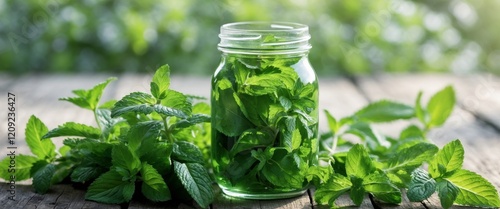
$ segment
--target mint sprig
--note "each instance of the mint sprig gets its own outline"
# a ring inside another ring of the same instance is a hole
[[[418,94],[414,107],[396,102],[385,100],[373,102],[350,116],[337,120],[329,112],[325,111],[331,133],[324,134],[320,143],[320,158],[324,161],[329,163],[336,173],[330,175],[328,180],[316,184],[317,188],[315,198],[318,203],[334,206],[334,201],[342,194],[349,193],[351,198],[356,205],[361,204],[365,193],[371,193],[376,200],[389,203],[398,203],[402,200],[400,189],[407,189],[407,196],[410,201],[424,201],[437,191],[442,208],[448,208],[455,204],[480,207],[500,207],[498,192],[486,179],[475,173],[462,168],[464,157],[464,150],[459,140],[452,141],[440,149],[426,137],[426,133],[432,128],[443,125],[451,113],[455,104],[455,94],[452,86],[447,86],[432,96],[428,103],[425,107],[421,105],[422,91]],[[391,122],[397,120],[408,120],[417,118],[420,124],[412,124],[403,130],[398,138],[394,138],[381,134],[370,125],[376,123]],[[345,139],[347,135],[355,135],[363,143],[354,145]],[[422,164],[428,164],[428,171],[422,169]],[[339,149],[348,151],[339,153]]]
[[[170,68],[166,65],[158,69],[152,79],[150,92],[134,92],[117,101],[112,100],[99,105],[104,88],[116,78],[111,78],[87,90],[74,90],[75,97],[63,98],[61,100],[70,102],[82,108],[90,110],[95,116],[97,127],[73,122],[68,122],[50,130],[36,117],[32,116],[28,122],[26,130],[26,140],[34,156],[16,155],[16,180],[33,179],[33,186],[38,193],[46,193],[52,184],[68,179],[88,185],[85,199],[106,203],[122,203],[130,201],[135,193],[140,191],[144,196],[152,201],[167,201],[173,198],[170,188],[184,190],[188,196],[174,196],[182,200],[193,199],[202,207],[206,208],[213,200],[212,180],[206,167],[206,159],[210,130],[205,124],[210,120],[208,105],[203,103],[194,104],[194,97],[170,89]],[[57,153],[52,140],[57,137],[62,137],[64,145]],[[9,180],[10,174],[1,170],[0,177]],[[0,164],[7,165],[10,159],[6,158]],[[198,146],[192,143],[196,141],[204,141],[204,144],[197,142]]]

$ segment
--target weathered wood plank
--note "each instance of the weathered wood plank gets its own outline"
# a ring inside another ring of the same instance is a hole
[[[16,201],[9,200],[9,199],[5,197],[11,193],[5,190],[9,187],[7,184],[1,183],[0,200],[1,208],[17,209],[18,208],[28,209],[35,208],[39,209],[52,208],[85,208],[92,209],[90,208],[109,209],[116,209],[120,208],[120,205],[115,205],[103,204],[85,200],[84,197],[85,191],[81,190],[77,190],[67,184],[54,185],[47,193],[42,195],[34,193],[31,185],[16,185],[15,193],[16,195]]]

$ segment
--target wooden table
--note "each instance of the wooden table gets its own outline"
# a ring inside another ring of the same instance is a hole
[[[383,75],[372,77],[340,78],[320,78],[320,109],[327,109],[337,117],[349,115],[369,102],[384,98],[396,100],[412,105],[419,90],[424,90],[423,102],[426,103],[431,95],[448,84],[452,84],[456,91],[458,104],[445,125],[431,132],[430,137],[440,146],[456,138],[461,139],[465,149],[465,158],[464,167],[478,173],[488,179],[500,191],[500,78],[485,74],[469,76],[405,74],[403,75]],[[16,95],[17,115],[16,121],[17,133],[17,153],[29,154],[24,138],[25,125],[30,115],[34,114],[47,124],[49,130],[67,121],[74,121],[87,124],[94,124],[93,114],[83,111],[69,103],[58,101],[60,97],[70,96],[73,89],[82,88],[86,89],[106,79],[110,75],[28,75],[20,77],[0,75],[0,115],[0,136],[6,136],[7,123],[6,119],[7,91]],[[153,204],[136,200],[124,205],[107,205],[84,200],[84,190],[75,189],[70,185],[56,185],[45,195],[36,194],[30,186],[30,181],[16,184],[16,201],[7,200],[9,184],[0,183],[0,208],[169,208],[193,208],[192,204],[180,203]],[[290,199],[267,201],[252,201],[227,198],[218,192],[217,199],[210,208],[323,208],[315,203],[312,197],[314,190],[310,190],[302,196]],[[114,81],[105,92],[102,99],[119,98],[133,91],[148,91],[151,74],[138,75],[127,74],[118,76],[118,81]],[[210,78],[206,77],[173,76],[171,88],[187,93],[209,97]],[[437,196],[435,195],[423,202],[412,203],[406,199],[398,206],[379,204],[366,196],[360,208],[441,208]],[[406,123],[398,122],[379,126],[383,133],[391,135],[397,134]],[[349,208],[353,206],[348,196],[343,196],[336,202],[339,206]],[[0,140],[0,156],[4,156],[8,153],[6,140]],[[321,114],[320,123],[320,131],[326,131],[325,119]]]

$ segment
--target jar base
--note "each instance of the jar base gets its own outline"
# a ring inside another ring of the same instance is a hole
[[[303,194],[307,191],[307,189],[297,190],[286,192],[281,192],[271,193],[267,192],[257,193],[244,192],[240,191],[235,191],[222,187],[221,188],[221,189],[225,195],[227,195],[231,197],[243,198],[244,199],[263,200],[282,199],[295,197],[299,196]]]

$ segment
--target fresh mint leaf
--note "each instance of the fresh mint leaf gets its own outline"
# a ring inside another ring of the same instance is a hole
[[[234,93],[231,82],[227,79],[222,79],[216,83],[214,88],[218,89],[214,91],[214,98],[218,104],[213,107],[214,109],[212,113],[212,126],[214,126],[216,130],[224,134],[224,135],[232,137],[241,135],[244,131],[253,127],[252,123],[245,117],[240,108],[234,99],[233,95]]]
[[[42,121],[33,115],[29,119],[25,130],[26,142],[32,153],[36,155],[40,159],[51,158],[55,157],[55,146],[51,140],[42,140],[42,138],[48,131],[48,129]]]
[[[364,122],[358,122],[351,125],[348,130],[345,131],[345,133],[349,133],[359,137],[362,141],[366,143],[367,147],[370,151],[374,151],[378,149],[384,144],[386,140],[385,137],[380,134],[368,124]]]
[[[289,101],[291,100],[283,96],[280,96],[279,98],[279,102],[286,112],[287,111],[292,107],[292,101]]]
[[[305,176],[305,177],[309,183],[316,179],[318,180],[317,184],[314,185],[320,185],[321,182],[326,182],[329,180],[330,176],[334,174],[334,171],[332,167],[330,166],[312,166],[307,169]]]
[[[171,198],[170,190],[162,177],[154,167],[146,163],[144,163],[141,170],[141,174],[143,182],[142,185],[142,192],[146,198],[156,202],[170,200]]]
[[[268,160],[264,167],[263,166],[262,172],[268,181],[274,185],[278,187],[293,188],[299,189],[304,187],[305,177],[305,172],[307,167],[302,166],[302,163],[297,163],[296,161],[299,157],[295,157],[293,153],[287,154],[287,152],[283,150],[276,150],[272,158]]]
[[[410,170],[414,169],[422,165],[422,163],[431,159],[439,150],[437,146],[429,143],[422,142],[409,147],[405,148],[396,153],[395,153],[393,157],[389,159],[387,166],[389,170],[397,170],[401,169]]]
[[[126,137],[128,143],[128,147],[133,151],[137,150],[143,141],[150,140],[154,140],[159,137],[161,131],[163,127],[162,123],[159,121],[151,120],[153,121],[149,121],[141,122],[131,127]]]
[[[365,191],[371,193],[377,199],[387,203],[391,203],[396,204],[401,203],[402,199],[400,190],[396,186],[391,183],[389,179],[385,174],[381,173],[372,173],[365,177],[362,184]]]
[[[200,206],[204,208],[208,207],[210,203],[214,200],[214,193],[212,187],[212,182],[208,172],[201,164],[197,163],[182,163],[174,161],[174,169],[175,173],[181,182],[184,187],[190,195]]]
[[[93,166],[87,165],[89,166],[82,166],[84,165],[74,168],[74,169],[70,176],[72,182],[85,182],[96,179],[97,178],[102,174],[106,172],[107,171],[103,168],[99,166]]]
[[[186,115],[190,115],[192,112],[192,104],[188,96],[185,95],[179,92],[172,90],[167,90],[166,93],[166,98],[162,100],[161,101],[161,105],[167,107],[174,109],[179,110],[185,114]]]
[[[382,100],[370,104],[360,110],[353,115],[357,120],[362,121],[375,123],[386,122],[390,122],[396,120],[413,118],[415,115],[415,110],[410,106],[403,104],[391,101],[386,100]]]
[[[42,137],[44,139],[63,136],[75,136],[84,137],[88,138],[99,139],[102,131],[97,128],[83,124],[81,124],[73,122],[68,122],[61,125],[56,128],[51,130]]]
[[[20,181],[28,179],[31,177],[30,171],[33,166],[33,164],[39,160],[37,157],[30,156],[21,154],[13,155],[18,153],[9,152],[11,153],[7,153],[7,157],[0,162],[0,167],[3,169],[0,169],[0,177],[9,182],[13,176],[16,181]],[[16,168],[10,167],[13,160]]]
[[[458,188],[459,190],[458,196],[454,202],[455,203],[466,206],[485,207],[500,207],[500,202],[499,198],[498,193],[494,186],[489,182],[481,176],[471,171],[462,169],[455,171],[450,177],[444,178]]]
[[[134,92],[128,95],[127,95],[120,100],[116,103],[112,110],[111,116],[116,117],[130,112],[137,113],[149,114],[153,111],[153,107],[151,106],[156,103],[156,99],[152,96],[148,94],[140,92]]]
[[[209,115],[203,114],[193,114],[188,118],[181,120],[170,126],[173,129],[180,129],[185,128],[201,123],[207,123],[211,121],[211,119]]]
[[[178,141],[173,144],[172,159],[177,160],[175,161],[190,163],[198,163],[203,164],[204,160],[203,155],[197,146],[189,142],[183,141]]]
[[[430,120],[426,127],[434,127],[442,125],[444,123],[451,113],[455,104],[455,94],[454,89],[450,86],[445,87],[445,88],[433,95],[427,105],[427,110],[430,116]]]
[[[423,94],[421,91],[420,91],[417,96],[417,98],[415,104],[415,113],[417,118],[424,124],[428,124],[429,122],[429,116],[428,112],[426,112],[423,108],[421,104],[421,98]]]
[[[115,118],[111,117],[111,111],[112,110],[99,108],[95,110],[95,112],[96,120],[99,125],[100,128],[104,139],[108,139],[113,138],[113,134],[116,138],[120,133],[120,132],[119,128],[123,126],[118,125],[116,124],[123,123],[125,121],[121,118]]]
[[[62,162],[56,165],[55,166],[55,171],[52,177],[51,182],[52,185],[60,183],[64,180],[71,174],[72,170],[72,166],[70,163],[66,162]]]
[[[259,96],[268,94],[272,94],[280,89],[292,89],[295,82],[294,78],[280,73],[264,73],[266,74],[256,75],[252,76],[246,79],[244,84],[240,88],[239,92],[241,92],[253,96]]]
[[[160,174],[165,174],[169,172],[172,165],[171,158],[172,151],[173,149],[173,145],[162,142],[156,142],[152,140],[145,140],[141,145],[140,150],[139,148],[140,158],[141,162],[146,162],[154,167]]]
[[[273,143],[275,138],[275,134],[270,130],[267,128],[263,128],[259,129],[249,129],[242,133],[233,146],[230,151],[230,152],[233,156],[243,151],[248,150],[259,147],[263,148],[268,146],[272,144]]]
[[[97,107],[100,99],[102,95],[103,91],[110,82],[116,80],[116,78],[112,77],[101,83],[88,90],[74,90],[73,93],[79,97],[60,98],[60,100],[68,101],[82,108],[91,110],[95,110]]]
[[[346,177],[342,175],[338,174],[333,174],[328,181],[322,184],[316,186],[318,186],[318,187],[314,194],[314,199],[320,204],[328,204],[332,206],[334,205],[336,199],[340,196],[345,193],[350,189],[351,189],[352,184],[350,180]]]
[[[329,126],[331,132],[334,134],[338,133],[339,125],[336,119],[332,116],[330,112],[326,110],[324,110],[327,120],[328,124],[328,128]]]
[[[112,160],[112,164],[117,167],[124,168],[128,171],[130,176],[134,175],[139,171],[141,167],[141,163],[139,159],[129,148],[129,147],[123,144],[118,144],[113,146],[112,153],[111,152]]]
[[[356,144],[348,151],[346,159],[346,164],[345,166],[347,175],[352,178],[352,177],[356,177],[360,179],[362,179],[375,171],[375,167],[371,159],[370,158],[368,153],[364,146],[359,144]]]
[[[365,197],[365,190],[362,184],[364,180],[355,176],[351,176],[350,181],[351,179],[352,186],[350,192],[350,197],[353,202],[356,206],[360,206],[362,202]]]
[[[154,111],[165,117],[169,117],[173,116],[184,119],[188,117],[187,114],[180,110],[169,107],[168,107],[161,105],[154,105],[153,107]]]
[[[446,180],[441,181],[437,183],[437,188],[438,194],[441,204],[441,206],[445,209],[450,208],[453,204],[457,197],[460,190],[452,183]]]
[[[459,140],[455,140],[450,142],[443,147],[437,154],[435,158],[430,162],[429,169],[430,173],[433,178],[437,178],[451,173],[462,168],[462,164],[464,159],[464,148]]]
[[[150,85],[151,90],[151,94],[157,99],[160,100],[164,99],[167,95],[166,96],[166,92],[169,88],[170,84],[170,69],[168,65],[164,65],[159,68],[156,71],[152,79],[152,81]]]
[[[436,181],[432,178],[430,176],[425,170],[420,169],[416,169],[412,172],[411,177],[411,181],[408,187],[407,194],[408,199],[413,202],[419,202],[424,200],[430,197],[436,190]]]
[[[52,182],[52,178],[55,172],[55,165],[53,164],[48,164],[45,162],[43,166],[36,171],[33,175],[33,186],[36,192],[39,193],[43,194],[47,192],[48,191],[50,187]]]
[[[410,125],[401,132],[399,138],[401,140],[425,140],[425,133],[418,127],[414,125]]]
[[[130,201],[132,197],[135,190],[135,182],[122,181],[122,177],[116,170],[111,170],[101,175],[99,178],[98,178],[89,186],[85,197],[87,200],[91,200],[103,203],[118,204]]]
[[[234,93],[233,98],[240,108],[241,111],[249,121],[250,121],[256,126],[266,126],[272,124],[274,117],[269,115],[269,109],[274,106],[278,106],[280,107],[279,111],[283,111],[284,113],[284,109],[282,106],[275,103],[270,100],[268,95],[258,96],[251,96],[243,94],[238,94]],[[274,113],[277,114],[279,113]]]

